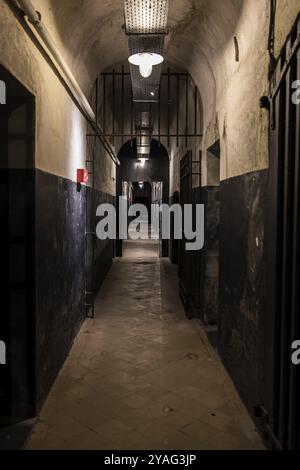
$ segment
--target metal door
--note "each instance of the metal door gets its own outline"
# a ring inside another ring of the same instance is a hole
[[[300,368],[292,364],[291,357],[291,345],[294,340],[300,339],[300,287],[299,252],[300,230],[300,120],[300,103],[296,103],[296,80],[300,80],[300,23],[298,19],[282,50],[271,84],[270,172],[269,218],[270,242],[268,247],[271,258],[269,277],[271,287],[269,305],[270,314],[274,315],[273,330],[273,345],[272,350],[274,351],[272,372],[273,392],[272,409],[268,411],[272,417],[271,422],[272,431],[279,442],[280,446],[285,449],[300,449],[299,435],[300,415],[299,399],[300,393]]]

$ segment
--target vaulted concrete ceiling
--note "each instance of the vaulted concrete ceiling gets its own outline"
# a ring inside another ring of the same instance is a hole
[[[165,59],[172,64],[188,71],[192,75],[200,90],[204,107],[208,115],[212,113],[207,109],[213,109],[215,101],[217,76],[223,77],[226,69],[223,52],[228,46],[232,48],[232,59],[234,63],[234,53],[233,38],[236,33],[241,17],[246,17],[253,28],[253,36],[255,36],[259,17],[266,8],[269,0],[170,0],[169,15],[169,25],[170,33],[166,40]],[[126,60],[128,56],[127,41],[124,30],[124,5],[122,0],[33,0],[34,5],[41,12],[46,23],[55,35],[67,60],[84,89],[88,91],[98,73],[112,65]],[[246,54],[248,45],[245,40],[243,47]],[[243,43],[242,33],[240,39]]]
[[[94,76],[100,71],[127,58],[127,43],[124,31],[124,13],[123,0],[34,0],[34,4],[56,31],[74,67],[85,76]],[[199,60],[207,66],[232,37],[246,0],[170,0],[169,17],[170,34],[166,42],[166,59],[178,66],[192,71],[196,60],[199,69]]]

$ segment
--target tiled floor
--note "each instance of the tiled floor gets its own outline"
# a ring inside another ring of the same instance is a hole
[[[264,449],[260,439],[219,360],[207,340],[197,321],[187,321],[178,296],[176,268],[167,261],[149,257],[146,253],[137,251],[135,260],[129,256],[121,260],[116,260],[99,294],[96,305],[96,319],[86,321],[42,411],[37,425],[27,445],[27,449],[193,449]]]
[[[159,246],[157,241],[153,240],[143,240],[142,242],[130,240],[123,242],[123,258],[157,258],[159,254]]]
[[[129,239],[123,242],[123,257],[126,258],[138,259],[151,258],[159,258],[159,243],[157,234],[154,227],[152,225],[148,225],[148,220],[146,225],[145,221],[142,225],[132,223],[132,230],[129,226]],[[138,230],[142,237],[148,237],[148,239],[138,240],[134,240],[134,233]],[[134,227],[139,227],[139,230]]]

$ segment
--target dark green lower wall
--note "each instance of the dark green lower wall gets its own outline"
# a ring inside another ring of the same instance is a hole
[[[219,289],[219,352],[234,382],[247,405],[250,412],[253,413],[254,406],[261,402],[263,395],[264,365],[264,336],[266,309],[266,257],[265,236],[267,189],[268,171],[260,171],[230,179],[221,183],[220,194],[220,266]]]
[[[36,252],[37,278],[36,294],[37,340],[38,400],[39,406],[43,403],[57,375],[63,364],[73,342],[86,315],[85,299],[86,273],[88,277],[89,287],[96,295],[111,265],[114,254],[113,249],[113,241],[100,241],[94,236],[89,236],[87,247],[85,242],[86,220],[86,208],[88,204],[88,231],[95,231],[96,223],[96,209],[99,204],[106,202],[114,203],[114,197],[98,191],[78,185],[74,182],[57,176],[40,171],[36,171]]]
[[[218,324],[219,296],[219,243],[220,221],[220,187],[203,187],[201,190],[201,203],[205,205],[205,225],[204,229],[205,237],[205,242],[200,254],[200,266],[201,302],[200,317],[204,325],[214,326]]]
[[[103,240],[101,241],[95,237],[91,236],[87,237],[86,252],[86,259],[87,273],[88,287],[94,294],[94,298],[98,292],[112,264],[112,260],[114,256],[114,241],[110,240]],[[97,191],[87,187],[87,197],[86,201],[88,208],[88,217],[87,222],[88,226],[87,231],[94,231],[96,226],[95,216],[97,208],[100,204],[111,204],[115,206],[115,197],[97,190]]]
[[[272,390],[265,390],[265,375],[268,368],[273,367],[265,353],[272,346],[266,342],[271,336],[271,331],[267,338],[265,333],[268,329],[268,319],[273,314],[267,315],[267,265],[265,237],[268,193],[268,171],[260,171],[226,180],[219,187],[204,187],[193,191],[193,202],[205,204],[205,244],[201,252],[179,259],[179,273],[183,273],[183,280],[188,298],[182,299],[188,316],[199,318],[207,330],[209,338],[217,349],[240,394],[252,415],[257,404],[265,402]],[[218,329],[218,339],[215,338],[215,333],[212,328]],[[186,264],[188,269],[183,269]]]
[[[85,221],[86,187],[81,187],[79,191],[75,182],[37,170],[36,175],[36,279],[37,356],[37,376],[38,408],[42,405],[69,351],[71,345],[78,331],[85,316]]]
[[[0,179],[1,205],[1,218],[4,229],[1,234],[2,266],[4,282],[1,288],[5,313],[0,323],[0,338],[7,346],[7,365],[1,367],[1,383],[0,394],[3,405],[0,409],[0,423],[6,424],[34,415],[44,402],[86,315],[85,299],[86,275],[90,275],[91,285],[96,295],[112,262],[114,247],[112,241],[99,241],[96,237],[90,238],[87,250],[85,238],[87,206],[89,217],[89,231],[96,228],[96,207],[103,202],[110,202],[114,204],[114,197],[76,184],[69,180],[38,170],[1,170]]]
[[[188,316],[198,318],[206,325],[213,326],[217,325],[218,319],[219,297],[218,299],[219,277],[219,235],[220,213],[219,187],[198,187],[192,189],[191,196],[193,204],[204,204],[205,208],[205,214],[204,235],[205,241],[204,246],[201,251],[197,252],[184,253],[181,257],[178,256],[180,247],[182,243],[175,240],[172,235],[170,242],[170,261],[176,265],[179,261],[180,268],[181,280],[183,284],[185,296],[184,303]],[[178,203],[180,196],[176,193],[170,199],[170,205]],[[171,235],[175,231],[171,226]]]

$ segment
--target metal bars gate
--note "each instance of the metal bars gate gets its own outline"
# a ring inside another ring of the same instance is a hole
[[[271,108],[270,151],[270,177],[272,194],[270,198],[272,215],[270,219],[273,229],[273,239],[275,234],[275,240],[271,242],[272,255],[274,259],[273,270],[269,275],[273,277],[271,311],[275,316],[273,349],[275,353],[274,360],[273,391],[272,430],[281,447],[285,449],[300,449],[300,428],[299,423],[300,409],[299,405],[300,387],[300,370],[291,362],[291,346],[294,340],[300,339],[300,268],[299,264],[300,232],[300,103],[296,104],[295,99],[295,82],[300,79],[300,16],[294,26],[283,48],[272,79],[270,96]]]
[[[121,145],[128,140],[133,140],[136,136],[136,117],[140,115],[146,108],[150,115],[151,137],[157,140],[168,148],[174,141],[178,147],[183,143],[187,147],[189,138],[198,138],[202,137],[200,97],[199,91],[188,73],[180,72],[174,72],[169,68],[161,74],[161,82],[158,98],[149,89],[149,96],[146,102],[133,99],[130,73],[122,66],[121,70],[114,69],[110,72],[101,73],[101,87],[102,91],[100,119],[105,137],[109,139],[113,145],[117,144]]]
[[[85,162],[89,177],[89,186],[86,187],[86,221],[85,244],[85,302],[86,316],[89,318],[94,318],[94,305],[96,292],[94,274],[95,252],[96,233],[94,215],[96,212],[95,195],[94,191],[95,181],[95,157],[97,138],[94,134],[92,137],[89,133],[87,136],[87,141],[88,157]],[[99,85],[99,80],[96,78],[93,100],[95,103],[96,117],[96,121],[98,124],[98,107]]]

